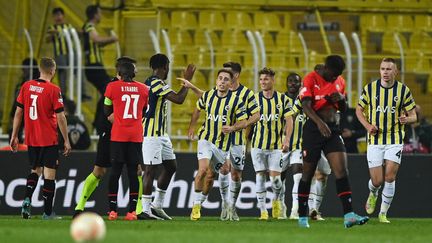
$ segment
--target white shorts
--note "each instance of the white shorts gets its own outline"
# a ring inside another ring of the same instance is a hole
[[[289,168],[287,167],[294,164],[303,164],[302,155],[302,151],[300,150],[295,150],[290,152],[288,156],[282,156],[288,161],[284,162],[285,166],[282,171],[284,171]],[[328,175],[332,174],[331,173],[331,168],[328,161],[325,156],[323,152],[321,152],[321,157],[318,162],[317,166],[317,170],[322,173]]]
[[[197,156],[198,160],[204,159],[208,159],[210,160],[210,164],[215,172],[219,171],[219,170],[223,165],[225,162],[226,157],[228,153],[228,151],[222,151],[224,150],[218,148],[217,146],[212,143],[206,140],[199,140],[198,143],[198,151]]]
[[[257,148],[252,148],[251,151],[251,155],[254,168],[256,172],[261,171],[265,171],[269,170],[272,171],[281,172],[283,167],[284,167],[284,160],[282,160],[282,150],[264,150]]]
[[[369,168],[373,168],[375,167],[382,166],[384,162],[384,160],[389,160],[397,163],[400,164],[402,155],[403,145],[401,144],[393,144],[391,145],[368,145],[367,148],[367,156],[368,164]]]
[[[230,160],[232,165],[236,170],[243,171],[245,162],[245,158],[246,146],[244,145],[232,145],[230,148],[229,153],[228,153],[226,158]]]
[[[177,158],[174,153],[172,144],[169,137],[165,136],[160,137],[144,137],[144,140],[142,144],[143,157],[145,165],[157,165],[162,164],[163,161],[168,160],[173,160]]]

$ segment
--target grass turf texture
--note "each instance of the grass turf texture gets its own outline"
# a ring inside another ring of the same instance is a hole
[[[188,217],[175,217],[174,221],[136,221],[132,222],[119,220],[113,222],[105,220],[107,227],[107,234],[104,242],[167,242],[171,243],[178,242],[203,242],[207,243],[216,242],[245,242],[249,243],[258,242],[321,242],[363,242],[431,242],[432,236],[432,219],[401,219],[389,218],[392,224],[380,224],[376,218],[372,218],[367,225],[354,227],[349,229],[343,228],[342,218],[329,218],[322,222],[310,221],[311,228],[307,229],[298,228],[296,220],[273,220],[265,222],[259,221],[255,218],[242,217],[240,222],[223,222],[215,217],[205,217],[198,221],[190,221]],[[45,221],[41,220],[39,216],[28,220],[24,220],[17,216],[0,216],[0,242],[29,242],[33,243],[42,242],[72,242],[69,232],[71,217],[67,216],[63,220]]]

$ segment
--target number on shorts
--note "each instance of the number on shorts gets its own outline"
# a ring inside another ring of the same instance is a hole
[[[400,160],[401,156],[402,151],[398,151],[396,154],[396,155]]]
[[[125,107],[123,117],[123,119],[130,119],[132,118],[137,119],[137,108],[139,97],[139,95],[130,95],[124,94],[122,97],[122,101],[125,101]],[[129,114],[129,110],[131,101],[132,98],[133,100],[132,114]]]
[[[217,171],[224,165],[221,163],[217,163],[215,166],[215,170]]]
[[[238,157],[236,157],[234,158],[235,162],[234,161],[235,165],[240,166],[240,165],[244,165],[245,158],[243,157],[244,158]]]
[[[279,166],[280,164],[280,168],[284,167],[283,166],[283,159],[281,159],[280,162]]]
[[[38,95],[31,94],[30,97],[32,101],[29,111],[29,116],[31,120],[36,120],[38,119],[37,106],[37,101]]]

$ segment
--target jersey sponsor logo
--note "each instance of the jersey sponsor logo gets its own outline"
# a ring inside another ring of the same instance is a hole
[[[325,95],[316,95],[315,98],[315,100],[320,100],[325,98]]]
[[[41,93],[43,92],[44,88],[42,87],[31,85],[30,84],[29,90],[34,92]]]
[[[225,108],[226,111],[229,111],[231,107],[228,105],[226,105]]]
[[[299,114],[298,116],[297,114],[297,119],[301,122],[305,121],[305,117],[306,119],[305,115],[301,114]]]
[[[277,121],[279,118],[279,114],[261,114],[260,121]]]
[[[386,112],[395,113],[396,111],[396,107],[392,106],[377,106],[376,111],[377,112],[388,113]]]
[[[207,116],[207,120],[210,120],[216,122],[218,121],[227,122],[227,116],[225,115],[216,115],[210,114]]]

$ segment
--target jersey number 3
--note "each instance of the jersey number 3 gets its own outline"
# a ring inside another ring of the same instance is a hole
[[[38,95],[34,95],[32,94],[30,95],[31,101],[31,105],[29,111],[29,116],[31,120],[37,120],[38,116],[37,109],[37,101]]]
[[[122,97],[122,101],[126,102],[125,103],[123,118],[124,119],[129,119],[134,118],[132,119],[137,119],[137,109],[139,97],[139,95],[130,95],[124,94]],[[133,101],[132,110],[132,114],[129,113],[131,102],[132,99]]]

